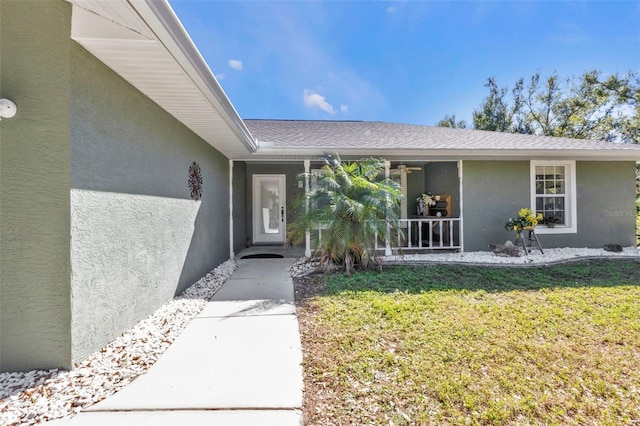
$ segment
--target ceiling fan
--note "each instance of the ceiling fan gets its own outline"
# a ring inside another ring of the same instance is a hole
[[[397,166],[397,168],[391,170],[391,174],[400,174],[404,173],[409,174],[413,171],[416,170],[414,171],[422,170],[422,168],[420,167],[409,167],[403,164],[401,164]]]

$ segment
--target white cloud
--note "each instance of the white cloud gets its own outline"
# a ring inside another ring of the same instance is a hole
[[[356,73],[348,69],[332,73],[329,77],[327,81],[321,81],[323,87],[328,91],[340,94],[340,100],[346,106],[348,106],[349,112],[354,111],[358,115],[365,114],[372,111],[378,111],[385,106],[384,96],[366,80],[362,78]]]
[[[243,70],[243,64],[241,60],[234,59],[230,59],[228,62],[228,65],[232,68],[236,70],[241,71]]]
[[[347,113],[349,110],[348,106],[343,104],[341,104],[340,107],[341,112],[343,113]]]
[[[216,79],[220,81],[221,80],[225,79],[226,78],[226,74],[222,73],[217,73],[219,74],[215,74]]]
[[[394,13],[396,11],[396,7],[394,6],[389,6],[388,8],[387,6],[386,12],[390,13]]]
[[[309,89],[305,89],[303,93],[303,98],[305,106],[309,108],[318,108],[330,114],[334,114],[335,111],[332,105],[326,101],[325,97]]]
[[[294,105],[300,106],[300,90],[307,88],[302,105],[304,117],[313,118],[317,114],[322,114],[332,117],[342,113],[340,104],[348,105],[348,114],[355,114],[359,117],[367,117],[385,108],[385,100],[379,89],[363,76],[350,57],[337,56],[332,46],[339,40],[328,41],[320,37],[317,25],[311,25],[310,22],[325,22],[328,17],[327,4],[322,2],[309,2],[306,8],[293,8],[288,2],[257,2],[254,7],[248,9],[247,20],[256,24],[250,27],[252,49],[246,48],[247,56],[229,53],[224,57],[228,60],[231,55],[250,64],[251,71],[263,76],[269,76],[269,83],[261,81],[262,89],[271,96],[278,96],[278,103],[294,109]],[[386,14],[385,10],[389,5],[396,8],[395,15],[402,10],[401,3],[380,4],[381,12]],[[247,100],[237,100],[238,108],[243,102],[255,103],[254,92],[246,91]],[[225,71],[229,80],[234,72],[230,67],[221,71]]]

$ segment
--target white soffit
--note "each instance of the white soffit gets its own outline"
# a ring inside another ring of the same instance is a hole
[[[129,2],[125,0],[70,0],[73,5],[71,38],[214,147],[230,159],[245,157],[256,150],[257,144],[246,127],[170,8],[166,2],[146,0]]]

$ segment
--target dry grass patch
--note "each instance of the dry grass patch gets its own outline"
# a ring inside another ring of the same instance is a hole
[[[299,311],[304,353],[305,385],[305,416],[308,424],[618,424],[640,423],[640,276],[638,263],[606,261],[546,268],[512,269],[452,266],[391,268],[382,273],[361,273],[350,278],[340,275],[306,279],[315,285],[297,282],[300,297],[309,288],[322,295],[300,299]]]

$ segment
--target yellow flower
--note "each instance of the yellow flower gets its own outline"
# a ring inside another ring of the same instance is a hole
[[[530,229],[538,225],[539,221],[543,220],[543,215],[539,213],[536,213],[533,209],[525,207],[526,208],[521,208],[518,212],[518,216],[516,219],[510,218],[505,225],[505,229],[509,231],[515,231],[519,233],[524,229]]]

